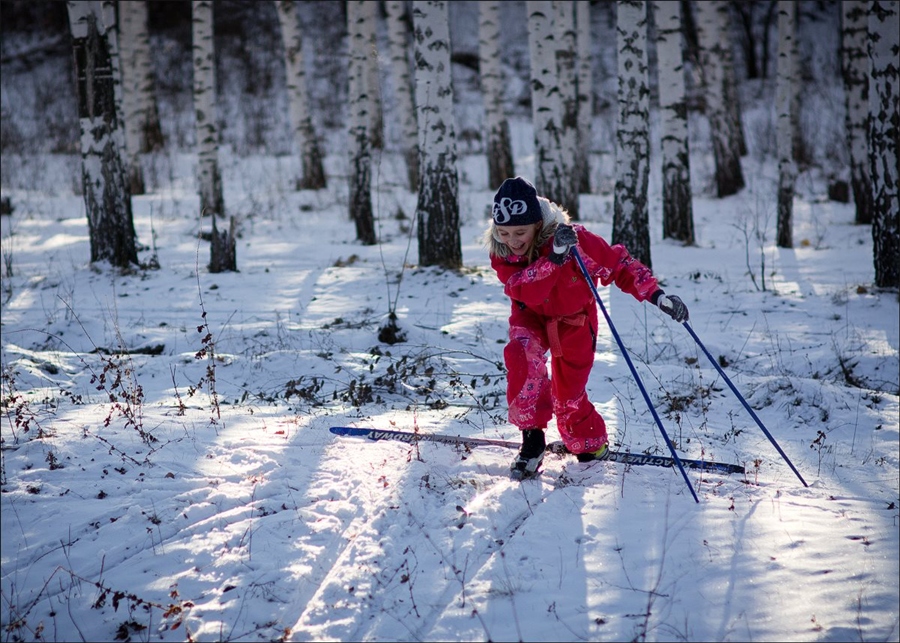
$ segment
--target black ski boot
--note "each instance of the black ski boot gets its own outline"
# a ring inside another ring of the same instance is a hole
[[[608,444],[605,444],[602,448],[594,452],[580,453],[575,455],[578,461],[583,463],[606,459],[609,453]]]
[[[523,444],[516,458],[510,466],[510,477],[515,480],[524,480],[536,476],[543,459],[546,446],[544,429],[529,429],[522,431]]]

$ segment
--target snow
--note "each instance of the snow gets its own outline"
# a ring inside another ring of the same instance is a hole
[[[4,277],[3,338],[2,620],[7,640],[110,640],[117,632],[138,640],[898,640],[898,306],[896,294],[873,290],[870,229],[853,225],[852,206],[797,194],[794,251],[745,240],[744,229],[765,189],[724,199],[695,198],[698,246],[686,248],[663,240],[654,220],[653,264],[666,289],[689,303],[692,327],[757,413],[809,486],[793,473],[683,328],[616,290],[600,293],[679,454],[744,464],[746,476],[687,473],[701,501],[696,503],[676,470],[548,457],[541,478],[520,484],[506,478],[510,450],[341,439],[328,433],[330,425],[366,426],[517,440],[506,418],[502,353],[508,305],[480,242],[491,192],[482,186],[483,159],[460,159],[463,271],[418,268],[410,225],[416,197],[402,189],[398,162],[379,163],[375,199],[381,245],[356,245],[341,181],[318,193],[290,191],[285,159],[232,159],[226,165],[226,204],[258,204],[243,221],[236,273],[208,274],[208,244],[198,240],[197,197],[181,177],[163,191],[134,199],[137,235],[162,268],[125,275],[91,265],[81,198],[5,189],[18,207],[3,223],[3,247],[13,275]],[[669,453],[609,331],[602,330],[590,390],[618,449]],[[582,195],[583,222],[596,233],[610,235],[611,195]],[[392,305],[408,341],[387,346],[376,339]],[[765,257],[765,292],[753,284],[747,266],[761,282],[760,255]],[[163,346],[158,355],[115,352]],[[527,176],[529,157],[517,161]]]
[[[518,440],[506,418],[503,350],[509,306],[481,242],[491,196],[484,159],[474,153],[459,158],[462,271],[417,267],[414,194],[407,192],[399,154],[376,158],[372,173],[379,246],[360,246],[348,217],[343,138],[327,144],[328,190],[292,192],[296,160],[283,156],[238,156],[221,149],[226,206],[240,218],[236,273],[211,274],[195,182],[196,155],[170,151],[143,159],[156,191],[133,199],[141,261],[158,258],[160,269],[121,274],[101,264],[91,266],[83,198],[77,195],[77,156],[17,156],[4,150],[4,186],[16,210],[2,220],[2,565],[0,622],[4,640],[264,641],[446,641],[505,640],[798,641],[899,640],[898,505],[900,501],[900,315],[897,293],[874,289],[871,229],[853,224],[853,205],[827,201],[824,178],[813,169],[799,175],[794,211],[795,250],[774,247],[776,168],[771,154],[744,158],[748,188],[723,200],[707,196],[712,160],[692,137],[697,246],[685,247],[661,239],[658,155],[649,178],[653,267],[668,293],[681,295],[691,310],[691,326],[809,485],[799,480],[682,326],[612,288],[600,294],[679,455],[742,464],[747,475],[687,474],[700,500],[695,502],[678,470],[547,456],[540,479],[517,484],[506,476],[512,451],[493,446],[468,449],[433,443],[368,442],[329,434],[329,426],[357,426]],[[602,324],[589,391],[618,449],[668,455],[668,449],[610,332]],[[582,223],[609,239],[613,205],[608,189],[580,200]],[[533,177],[530,123],[518,117],[511,122],[517,172]],[[377,338],[392,309],[407,341],[388,346]],[[611,185],[610,162],[595,158],[594,186]],[[773,122],[762,99],[746,123]]]

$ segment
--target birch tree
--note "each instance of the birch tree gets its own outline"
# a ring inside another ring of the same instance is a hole
[[[616,126],[616,178],[612,235],[613,244],[623,244],[633,257],[652,268],[651,259],[647,194],[649,178],[649,82],[646,43],[647,24],[646,3],[640,0],[619,0],[616,17],[618,76],[618,106]]]
[[[145,0],[119,3],[119,45],[121,65],[126,148],[129,160],[129,180],[132,194],[144,194],[146,189],[140,158],[141,154],[161,149],[164,144],[156,102],[154,74],[150,54],[147,4]]]
[[[882,288],[900,288],[900,196],[898,192],[898,138],[900,134],[900,96],[898,92],[898,56],[900,49],[900,5],[897,1],[873,0],[869,6],[868,20],[870,72],[869,112],[870,174],[873,189],[872,202],[872,225],[875,285]]]
[[[415,0],[413,6],[416,68],[415,81],[420,158],[420,183],[418,192],[417,215],[419,264],[423,266],[436,265],[455,270],[463,266],[459,226],[459,209],[457,159],[451,72],[449,25],[447,2]]]
[[[384,148],[384,128],[383,105],[380,76],[380,63],[377,42],[377,28],[379,3],[371,1],[365,3],[362,10],[366,17],[360,27],[364,32],[367,43],[367,56],[365,62],[366,85],[369,96],[370,108],[369,112],[370,118],[369,136],[372,148],[380,150]]]
[[[794,38],[794,0],[779,0],[778,15],[778,43],[776,101],[777,125],[777,145],[779,177],[777,199],[777,246],[785,248],[792,248],[792,211],[796,171],[793,158],[793,137],[794,121],[792,117],[792,104],[794,77]]]
[[[867,14],[868,0],[847,0],[842,3],[842,73],[845,92],[845,122],[850,160],[850,182],[855,204],[855,223],[872,224],[871,199],[873,194],[869,174],[867,122],[868,110],[868,19]]]
[[[400,0],[388,0],[385,4],[387,19],[387,28],[397,119],[400,123],[401,149],[406,165],[409,191],[415,192],[418,188],[419,174],[418,134],[413,95],[409,55],[410,47],[410,29],[411,19],[406,10],[407,2]]]
[[[215,53],[213,37],[213,2],[194,0],[192,4],[193,95],[198,155],[198,179],[201,211],[204,216],[224,216],[224,203],[218,157],[218,140],[219,136],[216,100]]]
[[[305,189],[318,190],[326,187],[327,183],[323,165],[323,156],[319,146],[318,138],[310,112],[302,38],[294,0],[280,0],[275,2],[283,41],[290,119],[295,147],[299,155],[300,163],[300,174],[295,181],[296,189],[300,190]]]
[[[682,53],[682,31],[680,2],[658,1],[654,2],[657,29],[658,73],[661,135],[663,228],[663,237],[675,239],[687,245],[693,245],[695,241],[690,178],[689,144],[684,72]]]
[[[553,8],[550,0],[529,0],[525,3],[529,18],[527,23],[531,70],[532,118],[535,148],[535,186],[539,194],[568,209],[578,197],[573,198],[570,188],[571,184],[566,175],[566,164],[563,157],[562,107],[558,85],[556,50],[553,25]]]
[[[573,162],[573,174],[575,179],[576,193],[591,194],[590,169],[590,153],[592,137],[593,105],[593,80],[592,67],[590,10],[592,5],[588,2],[575,2],[576,51],[577,55],[576,71],[577,121],[577,132],[575,156]]]
[[[130,192],[127,180],[127,168],[124,158],[124,131],[115,103],[113,49],[110,43],[111,29],[103,22],[103,3],[91,1],[67,2],[67,7],[72,38],[76,78],[76,91],[81,135],[82,179],[85,207],[89,229],[91,262],[107,261],[114,267],[126,268],[138,262]]]
[[[715,165],[715,180],[718,198],[724,197],[739,192],[745,185],[740,159],[741,153],[739,141],[730,135],[731,127],[727,110],[725,88],[726,74],[724,65],[725,55],[724,50],[727,44],[718,13],[719,6],[723,0],[706,0],[695,4],[697,29],[704,83],[706,116],[709,122],[712,148]]]
[[[370,138],[371,116],[371,96],[368,91],[368,56],[370,43],[365,23],[369,18],[368,2],[361,0],[352,0],[347,3],[348,36],[349,48],[348,135],[349,171],[348,175],[350,216],[356,227],[357,240],[366,245],[373,245],[377,242],[371,198],[371,142]]]
[[[484,121],[489,187],[496,190],[506,178],[515,176],[509,125],[503,105],[503,78],[501,66],[500,43],[500,2],[496,0],[486,0],[479,3],[479,58],[480,78],[484,110]]]
[[[574,169],[577,155],[578,113],[577,78],[577,55],[574,6],[573,0],[554,0],[552,4],[553,8],[553,26],[556,45],[556,70],[561,112],[561,157],[568,200],[565,205],[572,220],[579,220],[579,181]]]

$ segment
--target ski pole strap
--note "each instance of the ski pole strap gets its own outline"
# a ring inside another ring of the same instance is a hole
[[[594,283],[577,249],[573,246],[570,251],[575,258],[614,337],[625,360],[660,431],[673,458],[695,501],[699,504],[699,499],[679,457],[651,401],[643,383],[636,370],[624,345],[602,301]]]
[[[717,361],[713,357],[701,341],[687,321],[684,321],[683,325],[738,399],[775,448],[806,488],[809,487],[807,483],[757,415],[726,374]]]

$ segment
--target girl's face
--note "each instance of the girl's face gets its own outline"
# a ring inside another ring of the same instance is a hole
[[[541,224],[536,223],[519,226],[497,226],[496,229],[499,240],[503,243],[517,256],[525,255],[529,250]]]

